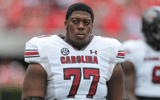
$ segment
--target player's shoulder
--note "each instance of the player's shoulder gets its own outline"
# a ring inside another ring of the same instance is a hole
[[[40,35],[42,36],[37,36],[32,38],[27,42],[30,42],[37,43],[47,41],[55,38],[56,35]]]
[[[124,55],[125,57],[124,50],[121,44],[117,39],[113,38],[98,36],[95,37],[96,41],[96,45],[97,43],[96,47],[101,50],[101,53],[103,53],[109,56],[110,56],[111,59],[117,63],[123,62],[124,60]]]
[[[95,36],[96,41],[97,41],[106,45],[113,45],[111,46],[116,45],[122,44],[117,40],[118,39],[107,37],[99,36]]]

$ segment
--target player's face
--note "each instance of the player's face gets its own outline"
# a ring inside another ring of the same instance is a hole
[[[88,12],[80,11],[73,11],[75,12],[71,12],[73,13],[69,16],[68,21],[65,21],[65,25],[67,32],[66,36],[66,40],[65,41],[70,44],[76,46],[81,46],[85,45],[89,43],[92,30],[93,25],[92,22],[91,16]]]

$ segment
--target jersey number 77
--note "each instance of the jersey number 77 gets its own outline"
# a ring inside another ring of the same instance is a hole
[[[70,80],[72,75],[73,77],[74,75],[74,77],[70,91],[67,97],[70,98],[74,98],[78,90],[80,83],[82,74],[81,76],[81,68],[65,68],[63,69],[64,71],[64,80]],[[90,89],[88,91],[88,95],[87,93],[86,98],[93,98],[93,95],[95,95],[97,88],[97,87],[99,80],[99,69],[97,68],[83,68],[83,79],[86,80],[90,79],[90,76],[93,76],[93,79],[91,83]]]

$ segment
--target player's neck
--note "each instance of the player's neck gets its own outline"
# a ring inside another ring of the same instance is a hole
[[[74,43],[71,45],[79,50],[81,50],[85,48],[90,42],[88,41],[87,43],[80,45],[79,45],[75,43]]]
[[[84,43],[77,43],[70,40],[64,39],[66,43],[67,43],[73,47],[74,48],[78,50],[81,50],[87,46],[90,42],[91,41],[88,41]]]
[[[91,42],[91,38],[87,41],[83,43],[78,43],[68,38],[67,39],[67,35],[64,40],[64,41],[70,45],[74,48],[78,50],[82,50],[83,49]]]

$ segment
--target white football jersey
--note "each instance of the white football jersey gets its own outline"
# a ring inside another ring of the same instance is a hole
[[[44,37],[35,37],[26,43],[25,54],[25,60],[28,64],[29,63],[33,62],[41,64],[41,65],[45,70],[47,74],[47,78],[48,82],[47,87],[45,98],[47,100],[76,100],[74,99],[83,100],[87,100],[92,98],[94,100],[104,100],[107,95],[107,89],[106,82],[110,80],[113,70],[116,64],[124,61],[124,51],[121,44],[116,39],[104,38],[100,36],[93,36],[93,38],[89,45],[87,45],[84,49],[80,50],[78,50],[72,46],[67,43],[57,35],[50,35],[52,36]]]
[[[126,61],[130,61],[134,64],[135,70],[135,81],[136,79],[135,86],[135,93],[137,96],[152,97],[160,97],[160,51],[156,51],[151,48],[146,42],[142,40],[137,40],[135,41],[131,40],[130,40],[123,43],[122,44],[125,51],[125,57]]]

